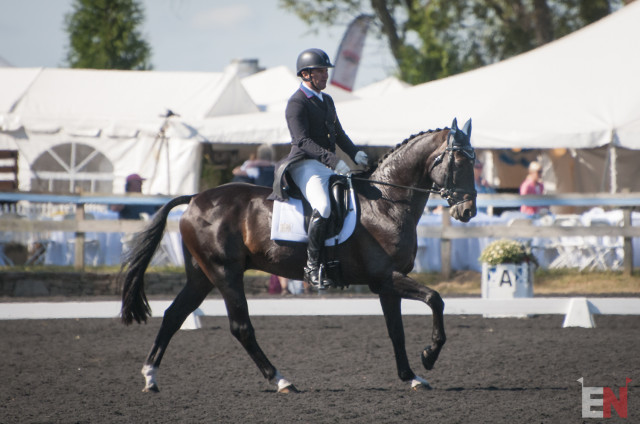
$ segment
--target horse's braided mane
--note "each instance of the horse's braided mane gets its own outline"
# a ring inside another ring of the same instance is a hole
[[[407,145],[411,141],[416,138],[426,134],[438,132],[442,131],[443,129],[438,128],[436,129],[431,129],[426,131],[422,131],[416,134],[411,135],[385,153],[377,162],[377,163],[368,170],[358,175],[362,177],[367,177],[371,175],[390,155]]]

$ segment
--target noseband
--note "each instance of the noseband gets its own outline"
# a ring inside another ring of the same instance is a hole
[[[430,192],[437,193],[452,206],[457,205],[466,201],[457,196],[459,194],[463,195],[467,194],[471,195],[474,199],[478,196],[474,186],[472,190],[463,190],[454,186],[452,168],[453,170],[454,152],[462,152],[466,157],[475,162],[476,156],[475,151],[468,141],[467,136],[464,132],[455,129],[451,129],[447,141],[447,146],[444,152],[436,157],[430,169],[430,175],[434,168],[444,161],[444,155],[448,152],[449,159],[447,165],[445,182],[443,187],[434,182]],[[460,135],[456,134],[460,131]]]

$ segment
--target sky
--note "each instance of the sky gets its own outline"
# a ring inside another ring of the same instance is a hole
[[[220,72],[235,59],[258,59],[260,66],[267,68],[284,65],[294,71],[297,55],[306,48],[315,47],[325,50],[333,61],[348,21],[313,34],[307,25],[295,15],[278,7],[278,0],[142,0],[146,18],[141,32],[152,48],[152,63],[156,71],[193,71]],[[0,0],[0,58],[16,67],[65,67],[65,56],[68,45],[68,36],[64,28],[64,16],[72,10],[72,0]],[[364,52],[356,80],[355,89],[383,79],[393,73],[394,63],[385,41],[369,34],[366,39]]]

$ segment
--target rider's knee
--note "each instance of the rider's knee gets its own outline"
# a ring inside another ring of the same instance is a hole
[[[323,218],[329,218],[331,211],[330,202],[326,201],[327,202],[317,202],[316,208],[315,208]]]

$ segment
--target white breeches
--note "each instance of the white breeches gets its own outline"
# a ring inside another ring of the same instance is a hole
[[[308,159],[293,163],[288,167],[288,171],[294,182],[300,189],[312,208],[318,211],[323,218],[328,218],[330,214],[329,179],[335,172],[318,161],[312,159]]]

